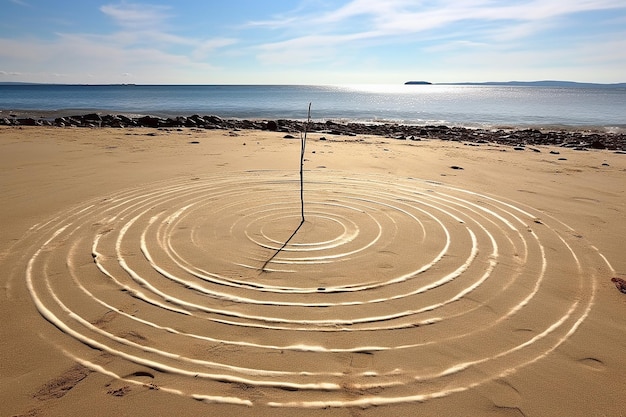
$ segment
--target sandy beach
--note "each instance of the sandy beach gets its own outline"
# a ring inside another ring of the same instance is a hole
[[[578,150],[546,145],[518,148],[485,140],[480,143],[436,139],[398,140],[368,134],[344,135],[309,133],[304,166],[304,223],[287,243],[300,222],[300,138],[286,139],[284,133],[259,130],[29,127],[0,126],[0,256],[2,292],[0,338],[0,416],[313,416],[623,416],[626,369],[626,297],[610,279],[626,277],[623,239],[626,233],[626,155],[603,149]]]

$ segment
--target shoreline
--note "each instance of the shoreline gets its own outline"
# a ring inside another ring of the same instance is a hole
[[[309,132],[339,136],[372,135],[401,140],[417,141],[431,139],[476,143],[494,143],[519,147],[545,145],[569,147],[579,150],[594,149],[606,149],[618,152],[626,152],[626,131],[606,132],[597,127],[591,128],[568,126],[551,126],[550,128],[513,126],[503,126],[496,128],[480,128],[457,126],[390,123],[342,122],[328,120],[324,121],[310,121]],[[0,111],[0,126],[35,126],[87,128],[143,128],[168,129],[193,128],[212,130],[228,130],[237,129],[281,132],[287,134],[303,132],[305,121],[289,119],[245,119],[223,118],[213,115],[202,116],[198,115],[169,117],[90,113],[70,116],[57,116],[66,113],[23,111]]]
[[[96,114],[103,118],[124,116],[129,118],[154,117],[164,119],[171,119],[197,117],[218,117],[225,120],[241,121],[246,120],[256,121],[279,120],[286,120],[303,123],[307,119],[280,114],[274,115],[232,115],[215,112],[187,111],[176,112],[166,111],[131,111],[110,109],[92,108],[41,109],[22,109],[0,108],[0,125],[8,124],[5,119],[12,121],[24,119],[33,119],[47,125],[60,118],[80,118],[86,115]],[[583,123],[568,123],[554,122],[550,123],[494,122],[477,121],[457,122],[436,119],[428,120],[419,119],[413,120],[386,118],[365,119],[345,117],[312,117],[312,121],[319,123],[330,121],[341,124],[394,125],[412,126],[445,125],[449,127],[455,127],[471,129],[490,129],[513,130],[536,129],[544,131],[587,131],[605,133],[626,133],[626,123],[597,124]]]

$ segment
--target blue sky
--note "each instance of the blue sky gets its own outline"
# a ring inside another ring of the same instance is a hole
[[[433,82],[536,80],[554,79],[587,82],[626,82],[626,0],[344,0],[240,0],[120,1],[66,0],[59,2],[44,0],[0,0],[0,81],[21,81],[65,83],[211,84],[289,84],[402,83],[407,80],[427,80]]]

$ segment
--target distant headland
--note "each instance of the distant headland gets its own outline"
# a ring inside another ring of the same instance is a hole
[[[548,87],[584,87],[607,88],[626,88],[626,83],[614,83],[610,84],[596,83],[587,83],[567,81],[547,80],[542,81],[528,81],[488,82],[463,82],[441,83],[433,83],[426,81],[408,81],[403,84],[408,85],[457,85],[480,86],[525,86]]]

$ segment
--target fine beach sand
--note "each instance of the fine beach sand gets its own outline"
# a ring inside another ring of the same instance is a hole
[[[626,278],[626,155],[603,150],[580,151],[545,146],[521,151],[508,146],[432,140],[402,141],[372,136],[347,137],[309,134],[304,173],[305,223],[282,250],[278,251],[300,223],[299,163],[300,142],[277,132],[205,130],[26,128],[0,127],[0,263],[1,269],[0,416],[313,416],[421,415],[430,416],[623,416],[626,380],[626,298],[611,281],[612,277]]]

